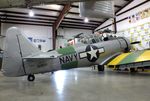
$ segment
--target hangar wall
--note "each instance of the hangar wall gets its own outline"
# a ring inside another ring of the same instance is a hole
[[[41,45],[41,50],[45,52],[45,51],[52,50],[53,46],[52,41],[52,27],[42,26],[29,25],[15,24],[10,24],[2,23],[1,26],[1,34],[5,36],[7,30],[12,27],[16,27],[20,29],[30,41],[38,47],[38,45]],[[90,34],[92,34],[92,31],[91,30],[81,29],[65,28],[59,28],[58,31],[58,35],[56,43],[56,48],[59,48],[61,45],[62,47],[66,46],[67,42],[68,39],[72,39],[73,37],[74,36],[81,33]],[[3,41],[5,41],[1,37],[0,44],[1,42],[0,46],[3,50],[2,46],[3,48]],[[59,37],[59,35],[63,36],[63,38],[61,37]]]
[[[124,19],[126,20],[121,21],[116,24],[117,28],[117,33],[118,31],[117,35],[120,36],[124,36],[130,39],[131,43],[133,41],[141,41],[143,42],[139,45],[135,45],[135,47],[133,47],[137,50],[140,50],[148,48],[150,48],[150,30],[146,29],[148,31],[144,32],[146,30],[143,28],[139,28],[140,32],[139,30],[138,32],[136,27],[143,26],[145,26],[143,25],[150,22],[150,17],[138,20],[134,22],[133,23],[129,22],[129,18],[126,17],[128,17],[133,16],[131,15],[135,15],[140,12],[150,8],[150,1],[148,2],[147,2],[139,6],[134,8],[134,9],[127,11],[127,12],[120,15],[116,16],[116,21],[118,21]],[[147,0],[135,0],[119,12],[116,15],[121,13],[129,9],[142,3],[146,1]],[[112,25],[107,27],[104,26],[110,25],[108,24],[112,24],[112,19],[110,19],[103,24],[96,29],[98,29],[102,28],[102,30],[109,28],[110,30],[114,30],[114,26]],[[148,25],[149,27],[150,25],[150,24]],[[128,18],[126,19],[124,18]],[[105,27],[104,29],[103,26],[104,27]]]
[[[43,51],[47,51],[52,49],[52,27],[42,26],[29,25],[13,24],[6,24],[2,23],[1,27],[1,31],[2,35],[6,36],[5,35],[7,30],[12,27],[16,27],[20,29],[22,33],[23,32],[24,33],[26,37],[30,39],[30,41],[38,47],[38,45],[41,45],[41,50]],[[3,47],[2,45],[1,47]]]
[[[148,8],[150,8],[150,2],[148,2],[136,8],[125,13],[118,16],[116,16],[116,21],[118,21],[122,19],[130,16],[144,10]],[[134,27],[138,25],[142,24],[148,21],[150,21],[149,19],[150,19],[150,18],[147,18],[148,19],[144,19],[132,24],[130,23],[129,23],[128,19],[125,20],[118,23],[117,24],[117,30],[119,31],[124,30],[128,28]],[[129,9],[147,0],[135,0],[119,12],[117,14],[121,13],[127,10],[128,9]],[[110,19],[108,20],[100,26],[96,29],[98,29],[102,28],[110,24],[112,24],[113,20],[114,19]],[[111,30],[113,30],[113,25],[109,26],[101,30],[103,30],[109,28]]]
[[[81,33],[88,34],[92,34],[92,30],[80,29],[64,28],[59,28],[58,31],[57,35],[58,34],[56,45],[56,46],[58,49],[61,45],[63,47],[67,44],[67,40],[69,39],[73,39],[73,36],[77,35]],[[59,36],[63,36],[64,37],[59,37]]]
[[[139,25],[145,24],[146,22],[150,22],[150,19],[149,21],[150,18],[145,18],[146,19],[142,19],[134,23],[129,23],[129,19],[127,19],[118,23],[117,22],[117,27],[118,31],[126,30],[126,29],[138,26]],[[119,16],[118,16],[116,20],[118,21],[126,17],[128,17],[137,13],[141,11],[145,11],[143,10],[150,8],[150,2],[149,2],[147,3],[146,3],[130,11],[126,12],[126,13]],[[147,0],[135,0],[135,1],[126,7],[120,12],[122,12],[128,9],[133,7],[134,6],[139,4]]]
[[[136,13],[146,9],[150,7],[149,4],[150,6],[150,2],[148,2],[138,7],[123,14],[118,16],[116,16],[116,21],[118,21],[126,17],[128,17],[134,14],[136,14]],[[146,21],[145,18],[142,22],[142,20],[139,22],[133,24],[129,23],[128,19],[125,20],[118,23],[117,24],[117,30],[119,31],[129,28],[136,26],[139,24],[140,24],[144,23],[148,21],[148,18]],[[119,12],[117,14],[124,12],[124,11],[133,7],[147,0],[134,0],[134,1]],[[110,19],[108,20],[100,26],[96,29],[98,29],[102,28],[110,24],[112,24],[113,20],[114,19]],[[113,30],[113,25],[112,25],[110,26],[109,26],[105,28],[104,29],[110,28],[109,29]]]

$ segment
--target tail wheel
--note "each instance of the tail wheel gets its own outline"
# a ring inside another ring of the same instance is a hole
[[[35,76],[30,74],[30,76],[29,74],[27,79],[29,80],[27,81],[34,81],[35,80]]]
[[[104,71],[104,66],[102,65],[98,65],[98,71]]]

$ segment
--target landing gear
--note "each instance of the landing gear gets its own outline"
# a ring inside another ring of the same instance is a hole
[[[54,74],[54,71],[52,71],[51,74]]]
[[[135,68],[130,68],[130,72],[133,73],[137,72]]]
[[[144,72],[144,67],[141,67],[137,68],[137,71],[140,72]]]
[[[104,65],[98,65],[98,71],[104,71]]]
[[[27,78],[28,80],[29,81],[34,81],[35,80],[35,76],[31,74],[30,75],[29,74]]]

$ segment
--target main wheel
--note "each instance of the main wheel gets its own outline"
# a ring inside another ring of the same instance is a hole
[[[134,68],[130,68],[130,72],[133,73],[137,72],[136,71],[136,69]]]
[[[104,66],[102,65],[98,65],[98,71],[104,71]]]
[[[34,81],[35,80],[35,76],[30,74],[30,76],[29,74],[27,79],[29,80],[27,81]]]

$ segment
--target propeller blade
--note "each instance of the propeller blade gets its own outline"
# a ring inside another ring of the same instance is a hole
[[[140,41],[134,41],[136,42],[131,42],[132,45],[136,44],[140,44],[142,42]]]

